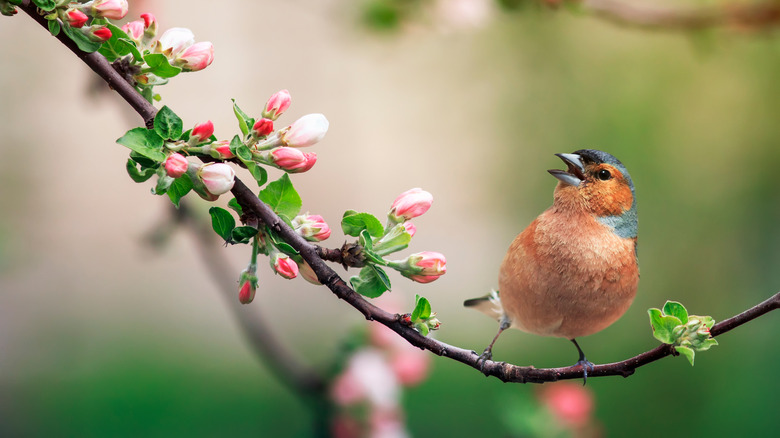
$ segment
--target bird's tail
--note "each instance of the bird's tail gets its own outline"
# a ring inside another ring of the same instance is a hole
[[[464,301],[464,306],[473,308],[499,321],[501,321],[504,315],[504,311],[501,302],[498,291],[492,290],[489,294],[483,297],[475,298]]]

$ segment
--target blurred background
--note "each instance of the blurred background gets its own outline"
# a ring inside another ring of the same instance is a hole
[[[132,2],[126,22],[149,10],[157,16],[160,28],[186,27],[215,46],[215,62],[202,73],[181,75],[157,90],[188,126],[211,119],[220,139],[238,133],[229,98],[235,98],[248,114],[259,114],[269,95],[288,88],[294,101],[278,127],[314,111],[324,113],[331,123],[327,138],[312,149],[320,158],[313,170],[292,177],[308,211],[323,215],[335,232],[325,246],[338,247],[345,241],[337,227],[344,209],[366,210],[382,218],[397,194],[418,186],[434,194],[433,208],[415,221],[418,231],[406,253],[433,250],[447,255],[448,274],[427,286],[396,277],[388,305],[411,312],[415,293],[428,296],[443,325],[435,336],[446,343],[481,351],[495,334],[496,323],[460,304],[497,286],[497,269],[512,238],[551,203],[555,182],[545,170],[562,166],[553,154],[591,147],[611,152],[627,166],[636,185],[640,212],[639,251],[642,279],[635,303],[616,324],[579,342],[596,364],[622,360],[659,345],[651,333],[646,309],[677,299],[692,312],[722,320],[765,300],[780,288],[780,193],[777,189],[780,158],[780,41],[773,32],[734,28],[692,32],[643,30],[617,25],[581,11],[485,0],[416,1],[336,0],[225,2],[170,0],[162,2]],[[206,271],[191,232],[175,231],[162,251],[149,246],[147,237],[170,217],[169,200],[149,194],[154,183],[135,184],[124,171],[128,150],[114,140],[142,122],[113,92],[97,92],[91,71],[25,14],[0,18],[0,133],[0,405],[0,434],[7,436],[311,436],[313,408],[280,383],[254,355],[216,281]],[[551,427],[543,408],[554,385],[503,384],[455,361],[430,355],[426,380],[402,391],[400,427],[410,436],[770,436],[779,432],[778,314],[770,314],[718,338],[720,345],[697,355],[693,369],[684,358],[667,358],[638,369],[634,376],[589,379],[584,395],[592,407],[582,428]],[[298,359],[319,369],[329,369],[347,339],[373,325],[322,287],[281,279],[261,263],[258,297],[239,311],[265,322]],[[568,366],[577,358],[570,342],[512,331],[502,336],[493,353],[496,360],[539,367]],[[235,280],[248,261],[249,246],[223,247],[216,241],[211,250],[230,264]],[[189,206],[205,219],[209,204],[191,195]]]

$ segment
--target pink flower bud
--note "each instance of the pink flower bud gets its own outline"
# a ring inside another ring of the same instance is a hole
[[[210,149],[210,155],[215,158],[224,160],[236,157],[230,149],[230,142],[226,140],[222,140],[213,143],[209,145]]]
[[[185,49],[195,43],[194,34],[189,29],[183,28],[172,28],[164,32],[155,45],[155,53],[161,53],[170,58],[168,59],[174,58]]]
[[[253,135],[257,137],[264,137],[268,135],[272,132],[274,128],[272,120],[267,118],[262,118],[255,122],[253,129]]]
[[[235,171],[229,165],[222,163],[206,163],[198,169],[197,176],[204,185],[209,193],[217,196],[225,193],[231,190],[235,181]]]
[[[87,27],[82,27],[81,30],[91,41],[99,42],[106,41],[111,38],[112,34],[108,28],[104,26],[91,26]]]
[[[118,20],[124,18],[128,11],[128,5],[127,0],[95,0],[92,4],[92,15],[96,17],[103,17],[114,20]]]
[[[182,155],[178,153],[173,153],[168,157],[164,163],[164,167],[166,171],[167,175],[173,178],[178,178],[182,176],[187,171],[189,164],[186,158]]]
[[[275,120],[285,112],[289,107],[291,103],[291,97],[288,90],[284,89],[272,95],[266,104],[263,113],[262,112],[263,117]]]
[[[139,20],[135,20],[127,23],[120,28],[124,31],[129,37],[137,42],[141,40],[144,34],[144,25],[143,21]]]
[[[139,16],[143,19],[145,29],[151,28],[153,26],[157,27],[156,26],[157,21],[154,15],[150,13],[144,13]]]
[[[299,274],[298,265],[290,257],[285,254],[277,252],[278,253],[273,254],[270,259],[271,265],[275,272],[286,279],[293,279]]]
[[[403,223],[404,228],[405,228],[407,233],[412,237],[416,234],[416,226],[412,223],[408,221],[407,221]]]
[[[213,62],[214,56],[214,50],[211,42],[198,42],[186,48],[179,54],[176,57],[175,63],[185,71],[197,71],[202,70],[209,66]]]
[[[403,386],[415,386],[423,382],[428,375],[430,360],[430,355],[423,350],[416,348],[409,348],[398,352],[392,357],[390,365],[398,380]]]
[[[248,304],[255,298],[256,288],[250,280],[246,280],[239,288],[239,302],[242,304]]]
[[[83,27],[86,23],[89,17],[85,13],[80,10],[76,9],[68,9],[65,14],[67,18],[67,21],[70,26],[75,28],[79,28]]]
[[[299,173],[309,169],[314,165],[310,163],[311,157],[297,149],[288,147],[276,147],[268,153],[268,157],[273,164],[281,169],[291,173]],[[314,160],[316,163],[316,154]]]
[[[300,236],[309,241],[319,242],[327,239],[330,235],[331,231],[328,225],[320,215],[310,215],[308,214],[296,216],[292,221],[293,228]]]
[[[407,262],[411,269],[402,271],[401,274],[415,281],[421,283],[430,283],[446,273],[446,260],[444,255],[437,252],[425,251],[409,256]]]
[[[419,188],[413,188],[399,195],[393,203],[390,211],[388,215],[394,222],[399,222],[408,220],[419,216],[425,213],[430,207],[433,201],[433,197],[430,193]]]
[[[297,120],[291,125],[283,130],[281,134],[282,145],[294,147],[301,147],[310,146],[320,141],[328,131],[329,123],[323,114],[310,114],[302,117]]]
[[[190,133],[190,139],[196,138],[196,143],[201,143],[209,139],[213,135],[214,129],[214,125],[209,119],[207,122],[195,125],[195,126]]]

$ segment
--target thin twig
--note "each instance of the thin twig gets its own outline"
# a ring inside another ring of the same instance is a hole
[[[344,300],[370,320],[375,320],[391,329],[415,346],[463,363],[506,382],[534,383],[583,378],[582,368],[572,367],[539,369],[492,361],[478,362],[479,355],[473,351],[459,348],[425,336],[399,322],[399,315],[390,313],[370,303],[351,289],[337,273],[331,269],[319,255],[317,249],[297,234],[249,189],[240,179],[236,178],[232,193],[244,210],[253,212],[264,224],[277,232],[280,237],[298,251],[315,272],[320,282],[326,286],[339,298]],[[609,364],[597,365],[588,373],[590,377],[618,375],[626,377],[632,374],[639,367],[673,354],[675,349],[666,343],[624,361]],[[780,291],[773,297],[734,317],[715,325],[711,331],[713,337],[722,334],[780,307]],[[141,102],[127,94],[138,95],[132,87],[114,86],[115,90],[142,116],[148,127],[157,109],[145,101]],[[124,81],[98,53],[90,55],[78,55],[110,84]],[[28,1],[24,1],[22,8],[33,17],[38,16]],[[70,41],[60,34],[59,39]],[[46,22],[38,20],[45,28]],[[78,49],[70,49],[79,54]]]
[[[766,1],[759,3],[747,2],[725,2],[719,5],[711,5],[695,7],[665,7],[614,0],[581,0],[583,10],[617,24],[651,29],[688,31],[725,26],[738,26],[744,28],[767,28],[780,25],[780,3],[775,0]]]

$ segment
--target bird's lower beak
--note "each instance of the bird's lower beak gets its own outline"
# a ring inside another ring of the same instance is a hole
[[[577,187],[585,179],[584,168],[579,155],[573,154],[560,153],[555,155],[562,159],[566,163],[568,167],[567,171],[555,169],[547,170],[550,174],[565,184]]]

